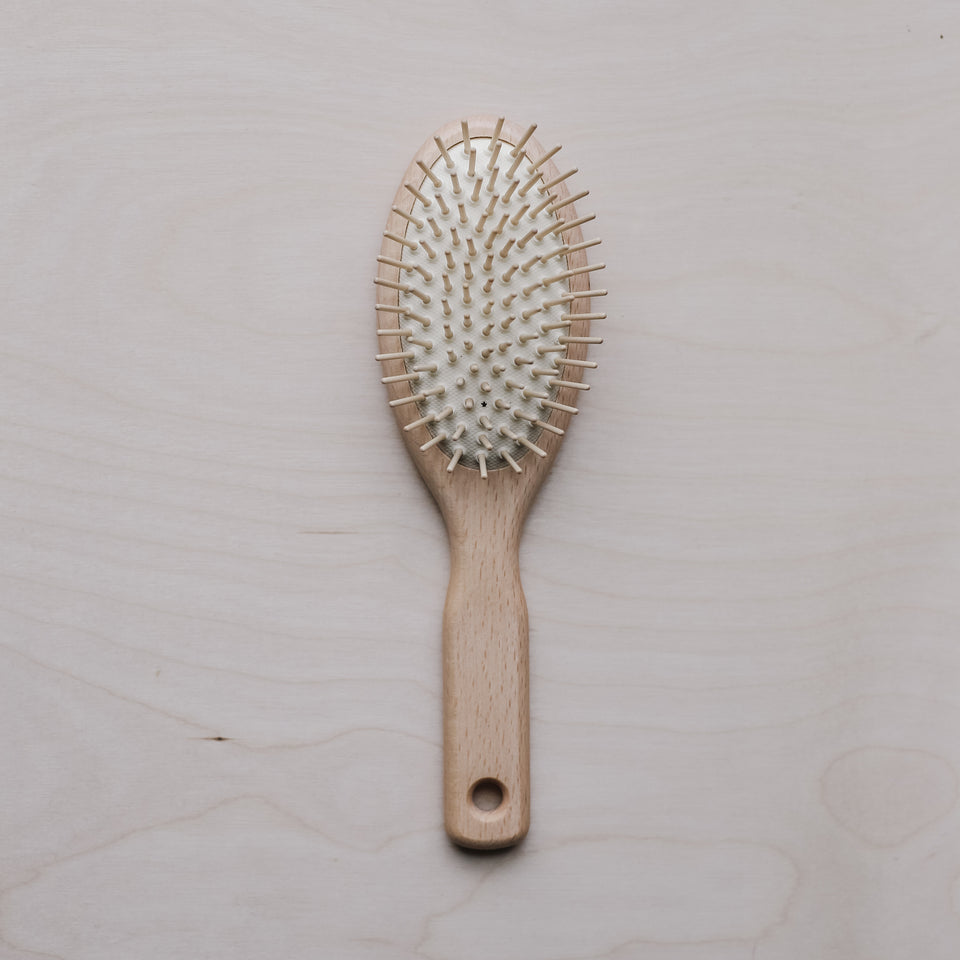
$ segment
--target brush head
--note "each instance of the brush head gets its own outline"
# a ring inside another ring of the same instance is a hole
[[[495,125],[462,123],[459,137],[435,137],[435,150],[417,156],[415,176],[406,179],[386,232],[378,285],[378,330],[391,406],[416,413],[405,417],[404,431],[416,434],[421,453],[437,449],[446,459],[446,471],[473,470],[483,479],[499,469],[521,474],[526,457],[544,458],[576,408],[573,402],[587,387],[581,380],[583,370],[597,365],[584,359],[586,343],[601,340],[587,336],[589,321],[604,316],[589,313],[589,298],[606,292],[589,290],[588,275],[604,265],[587,266],[585,250],[600,241],[582,242],[578,227],[594,217],[576,217],[573,206],[587,191],[570,196],[565,183],[575,170],[559,174],[551,159],[557,152],[530,151],[532,126],[510,142],[501,119]]]

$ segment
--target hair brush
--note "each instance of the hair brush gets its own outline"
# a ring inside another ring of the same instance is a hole
[[[590,312],[590,299],[607,291],[590,289],[589,275],[604,264],[588,265],[587,249],[601,241],[583,241],[580,227],[594,216],[577,216],[573,207],[588,191],[571,194],[566,183],[576,170],[561,173],[554,163],[559,147],[545,152],[532,136],[536,125],[524,129],[499,118],[477,117],[442,127],[416,154],[398,190],[384,235],[376,280],[378,353],[390,403],[412,459],[439,506],[448,531],[451,569],[443,620],[444,811],[446,831],[457,844],[479,849],[513,845],[527,833],[530,818],[528,616],[519,573],[519,542],[526,513],[551,466],[583,390],[582,372],[597,365],[586,359],[587,345],[603,342],[589,335],[591,321],[606,315]]]

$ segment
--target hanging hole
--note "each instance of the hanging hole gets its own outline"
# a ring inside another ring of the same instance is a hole
[[[470,794],[473,805],[482,812],[489,813],[498,809],[504,800],[504,788],[500,782],[492,778],[485,778],[477,782],[473,787]]]

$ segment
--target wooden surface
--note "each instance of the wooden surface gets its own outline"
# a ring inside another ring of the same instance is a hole
[[[0,400],[0,584],[0,955],[4,960],[255,959],[434,960],[954,960],[960,951],[960,502],[960,351],[959,8],[946,2],[521,5],[330,5],[199,3],[7,4],[0,57]],[[532,831],[508,854],[467,854],[442,832],[439,631],[448,558],[441,519],[405,455],[372,362],[371,273],[396,179],[427,132],[469,110],[537,120],[541,141],[562,141],[592,193],[610,313],[596,385],[532,511],[520,554],[531,621]]]

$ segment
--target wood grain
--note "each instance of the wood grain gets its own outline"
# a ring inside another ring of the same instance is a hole
[[[960,425],[958,102],[960,11],[948,2],[504,5],[317,5],[97,1],[7,5],[0,41],[0,535],[0,955],[3,959],[422,960],[954,960],[960,952],[960,606]],[[383,408],[371,321],[371,268],[397,177],[428,130],[473,111],[536,119],[545,146],[561,139],[591,196],[610,295],[595,385],[529,515],[520,555],[530,619],[532,828],[522,847],[490,856],[457,851],[443,834],[440,629],[448,561],[444,525]]]

